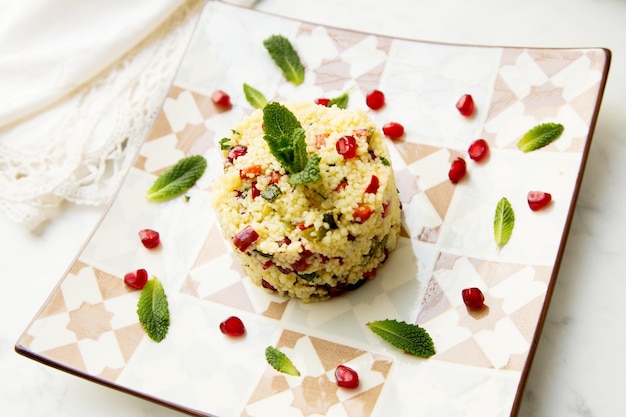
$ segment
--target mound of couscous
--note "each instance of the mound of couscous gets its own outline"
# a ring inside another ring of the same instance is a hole
[[[375,277],[377,269],[396,245],[400,229],[401,207],[387,148],[383,136],[366,113],[302,102],[285,104],[304,130],[306,154],[319,160],[319,175],[317,181],[293,185],[292,175],[271,152],[265,135],[263,110],[257,110],[244,119],[221,144],[226,159],[223,172],[213,184],[213,204],[224,235],[230,240],[245,272],[254,283],[268,290],[306,301],[322,300],[357,288],[367,280]]]

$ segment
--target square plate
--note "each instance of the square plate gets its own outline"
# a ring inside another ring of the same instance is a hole
[[[194,415],[228,417],[291,415],[296,416],[472,416],[478,409],[482,417],[515,415],[555,282],[609,68],[610,52],[602,48],[556,49],[451,45],[392,38],[306,23],[210,0],[207,4],[155,125],[102,221],[16,345],[17,352],[64,371]],[[322,303],[303,304],[266,293],[248,281],[222,237],[210,203],[211,182],[223,166],[218,142],[252,109],[243,95],[242,83],[251,85],[272,100],[309,100],[349,93],[349,109],[364,108],[380,127],[391,120],[405,125],[404,138],[388,142],[403,207],[403,236],[376,278],[355,291]],[[147,338],[135,311],[139,294],[123,285],[123,274],[143,267],[163,282],[170,306],[171,324],[167,337],[159,344]],[[184,156],[201,153],[209,161],[207,172],[185,196],[165,203],[150,203],[143,196],[156,177]],[[367,322],[389,318],[420,324],[432,335],[438,353],[427,359],[407,355],[377,337],[366,326]],[[268,55],[261,41],[278,32],[292,41],[306,68],[305,82],[297,87],[287,82]],[[560,139],[534,152],[522,153],[515,144],[526,131],[542,122],[559,122],[566,127]],[[501,197],[507,197],[515,211],[515,227],[510,241],[500,249],[493,238],[494,209]],[[263,355],[268,345],[280,347],[300,369],[300,378],[274,372]],[[361,384],[355,391],[336,387],[333,372],[340,363],[358,370]],[[477,286],[485,292],[487,308],[476,314],[467,309],[460,296],[462,288]],[[242,318],[248,330],[244,338],[230,339],[220,333],[218,324],[231,314]],[[551,192],[553,202],[539,213],[529,210],[525,196],[530,189]],[[466,157],[468,144],[481,137],[491,146],[488,160],[477,164]],[[449,163],[459,155],[468,160],[468,176],[456,185],[448,180]],[[150,252],[141,246],[136,233],[145,227],[160,231],[162,246]],[[364,96],[374,88],[384,91],[388,104],[377,112],[366,109]],[[217,88],[230,92],[234,106],[230,111],[218,111],[209,98]],[[471,117],[460,116],[454,104],[465,93],[473,95],[477,109]]]

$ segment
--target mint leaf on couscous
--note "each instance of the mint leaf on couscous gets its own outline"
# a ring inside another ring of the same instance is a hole
[[[263,109],[264,139],[267,143],[271,153],[281,164],[286,171],[291,175],[290,184],[295,186],[301,184],[318,181],[321,177],[319,171],[320,156],[313,155],[309,159],[306,148],[305,132],[300,123],[292,112],[284,106],[275,102],[266,105]]]

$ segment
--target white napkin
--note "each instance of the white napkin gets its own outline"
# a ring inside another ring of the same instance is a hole
[[[66,201],[77,204],[101,205],[110,200],[149,130],[169,87],[203,4],[203,0],[32,0],[15,1],[0,0],[0,140],[0,209],[7,217],[31,230],[53,217]]]
[[[22,0],[3,0],[0,4],[0,100],[0,127],[16,121],[42,109],[75,89],[100,72],[147,36],[182,4],[183,0]]]
[[[52,218],[65,202],[87,205],[101,205],[110,201],[152,126],[172,81],[205,0],[0,0],[0,209],[7,217],[31,230]],[[252,6],[256,0],[226,0],[244,6]]]

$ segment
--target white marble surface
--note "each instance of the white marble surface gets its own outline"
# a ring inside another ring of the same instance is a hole
[[[508,0],[444,0],[436,2],[401,0],[367,0],[338,2],[333,0],[260,0],[256,8],[342,27],[423,40],[515,46],[578,47],[607,47],[613,51],[612,64],[584,178],[557,284],[519,412],[519,417],[619,416],[626,412],[622,396],[626,362],[621,359],[626,347],[624,324],[626,309],[621,298],[626,291],[623,271],[626,248],[622,240],[626,227],[622,218],[626,197],[623,191],[626,180],[626,120],[624,108],[626,97],[626,0],[530,0],[525,2]],[[0,243],[3,289],[0,293],[0,408],[5,416],[178,416],[182,414],[41,365],[14,353],[13,347],[20,334],[36,313],[67,268],[105,209],[66,206],[55,220],[37,233],[29,233],[5,218],[0,218]]]

